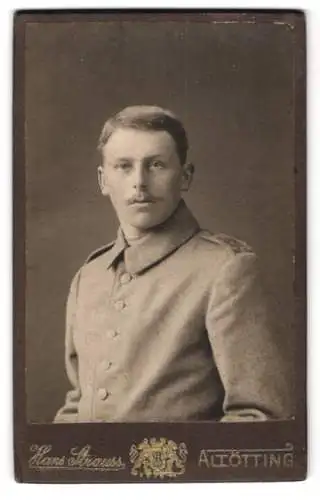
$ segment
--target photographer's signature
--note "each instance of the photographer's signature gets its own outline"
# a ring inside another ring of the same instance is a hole
[[[72,447],[66,455],[52,455],[52,445],[48,444],[42,445],[33,444],[30,448],[31,456],[28,462],[30,468],[39,470],[44,469],[88,470],[105,471],[118,471],[124,469],[126,466],[121,457],[103,457],[91,452],[91,446],[87,444],[82,447]]]

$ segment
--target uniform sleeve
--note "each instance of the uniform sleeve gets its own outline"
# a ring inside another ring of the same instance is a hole
[[[263,420],[275,418],[287,418],[290,411],[290,401],[286,367],[281,349],[282,342],[276,335],[275,331],[270,324],[266,302],[263,292],[257,266],[257,256],[253,253],[246,252],[233,255],[223,267],[213,287],[206,319],[206,325],[216,365],[224,388],[223,421]]]
[[[78,415],[78,405],[81,395],[78,372],[78,359],[74,343],[75,316],[77,303],[77,294],[80,276],[80,272],[78,272],[72,281],[67,301],[66,314],[65,352],[65,365],[67,375],[73,389],[67,392],[64,405],[57,413],[54,419],[54,423],[73,423],[77,421]]]

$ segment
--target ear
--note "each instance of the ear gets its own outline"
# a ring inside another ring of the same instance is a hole
[[[181,187],[181,191],[188,191],[192,182],[193,178],[194,170],[194,165],[191,163],[185,163],[187,164],[183,165],[182,182]]]
[[[97,170],[98,180],[101,192],[104,196],[108,196],[109,195],[109,191],[107,182],[105,174],[104,168],[100,165]]]

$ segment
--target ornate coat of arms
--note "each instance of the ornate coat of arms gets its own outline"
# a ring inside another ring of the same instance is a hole
[[[129,454],[132,465],[131,474],[137,476],[150,478],[151,477],[158,478],[171,477],[175,477],[184,473],[188,452],[185,443],[180,443],[178,446],[174,441],[163,438],[157,439],[152,437],[149,441],[146,437],[139,445],[132,444]]]

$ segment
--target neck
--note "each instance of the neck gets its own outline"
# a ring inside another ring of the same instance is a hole
[[[147,233],[145,233],[133,237],[129,237],[126,235],[125,234],[125,238],[127,242],[130,246],[132,246],[140,242],[146,237]]]
[[[129,245],[133,245],[141,240],[145,238],[145,236],[151,231],[145,230],[147,231],[141,231],[136,229],[122,224],[121,227],[123,233],[126,240],[129,244]]]

